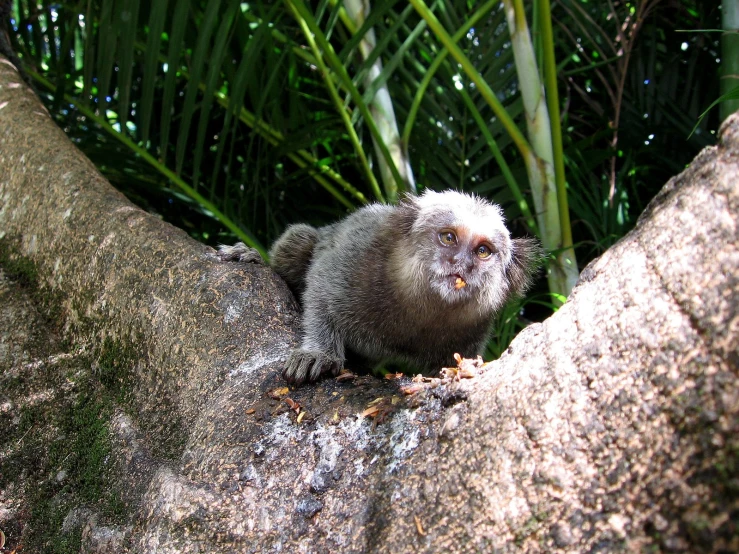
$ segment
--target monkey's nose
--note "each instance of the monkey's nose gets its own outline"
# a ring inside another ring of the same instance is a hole
[[[468,272],[472,270],[474,266],[474,260],[470,256],[465,253],[459,253],[455,255],[448,258],[448,263],[452,266],[464,272]]]
[[[468,272],[472,271],[474,267],[475,261],[469,254],[465,254],[460,261],[459,265],[465,269]]]

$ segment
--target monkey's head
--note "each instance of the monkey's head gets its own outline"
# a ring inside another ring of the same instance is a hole
[[[421,197],[405,197],[399,207],[403,217],[403,251],[412,248],[410,260],[406,258],[403,273],[408,285],[439,297],[443,302],[454,305],[474,304],[478,314],[486,317],[499,309],[512,296],[522,294],[528,286],[538,252],[537,242],[526,239],[512,239],[505,225],[500,207],[480,198],[454,191],[436,192],[427,190]]]

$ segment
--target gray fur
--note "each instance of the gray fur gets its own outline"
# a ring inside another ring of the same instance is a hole
[[[271,265],[299,297],[304,311],[302,320],[303,334],[301,347],[291,353],[284,371],[285,379],[296,384],[317,379],[323,374],[337,375],[350,352],[372,363],[385,360],[404,362],[424,371],[433,371],[452,363],[455,352],[468,357],[479,354],[488,337],[492,318],[509,298],[523,293],[528,285],[538,251],[537,242],[526,239],[511,239],[504,224],[500,208],[482,199],[452,191],[440,193],[428,191],[420,197],[406,197],[397,207],[377,204],[362,208],[338,223],[318,229],[305,225],[290,226],[271,249]],[[441,230],[453,230],[459,239],[456,246],[446,246],[438,239]],[[474,252],[483,243],[491,246],[492,255],[481,260]],[[454,287],[456,276],[465,280],[466,287]]]

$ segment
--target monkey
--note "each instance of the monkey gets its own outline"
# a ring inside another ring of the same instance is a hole
[[[302,223],[289,226],[270,249],[270,266],[283,278],[302,307],[302,342],[288,357],[282,374],[289,383],[297,385],[341,372],[348,354],[372,364],[388,361],[398,362],[428,373],[453,364],[455,352],[468,358],[479,354],[489,338],[493,318],[508,300],[525,292],[542,254],[536,239],[511,239],[499,206],[479,197],[454,191],[436,192],[428,189],[420,196],[404,196],[397,205],[369,204],[336,223],[317,228]],[[218,255],[224,260],[258,261],[255,252],[241,243],[234,246],[222,246]]]

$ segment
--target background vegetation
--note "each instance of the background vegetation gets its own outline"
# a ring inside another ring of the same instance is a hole
[[[377,0],[366,13],[348,1],[243,2],[235,0],[112,0],[42,1],[13,0],[14,44],[35,87],[60,125],[111,181],[132,200],[210,244],[244,240],[263,250],[289,222],[304,221],[320,226],[371,200],[392,201],[403,189],[454,188],[487,196],[503,206],[515,235],[537,232],[524,158],[505,125],[506,113],[524,134],[526,125],[504,2],[439,1],[427,4]],[[638,215],[670,176],[679,173],[701,148],[712,143],[719,120],[715,109],[690,133],[699,116],[719,95],[721,9],[719,3],[690,0],[561,0],[541,1],[526,4],[534,54],[541,63],[549,53],[555,62],[572,238],[580,268],[632,228]],[[518,307],[506,311],[490,351],[497,354],[523,322]],[[527,318],[542,317],[553,305],[542,280],[527,304]],[[441,34],[431,26],[428,12],[455,41],[473,72],[447,51]],[[486,99],[472,72],[490,86],[495,98]],[[546,41],[544,19],[552,22],[553,50]],[[491,102],[499,102],[505,114],[493,110]]]

